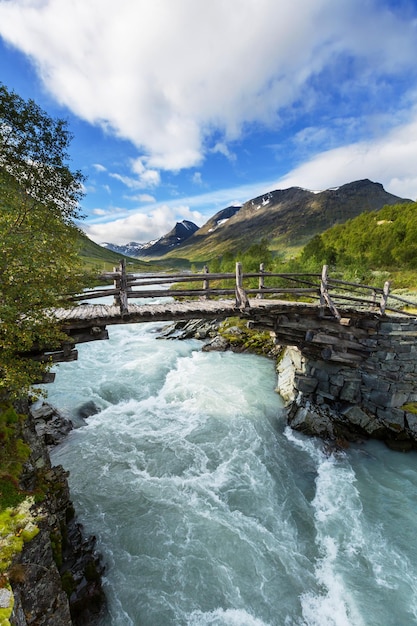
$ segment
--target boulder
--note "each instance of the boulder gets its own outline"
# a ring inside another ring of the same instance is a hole
[[[70,419],[64,417],[56,408],[45,402],[38,408],[31,408],[31,413],[34,419],[36,431],[37,435],[42,439],[47,446],[55,446],[62,442],[68,434],[73,428],[73,424]]]

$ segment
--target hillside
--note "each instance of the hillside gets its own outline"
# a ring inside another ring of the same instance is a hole
[[[303,250],[302,259],[306,261],[314,260],[318,262],[342,266],[366,267],[375,270],[383,270],[399,269],[403,271],[417,269],[417,202],[385,206],[379,211],[365,213],[340,225],[335,226],[312,239]]]
[[[319,192],[315,192],[297,187],[281,190],[272,191],[246,202],[240,207],[229,207],[218,213],[183,243],[164,256],[165,259],[184,258],[194,262],[206,261],[223,255],[227,252],[233,254],[243,251],[255,243],[265,238],[273,251],[296,252],[313,237],[336,224],[340,224],[362,213],[377,210],[384,206],[412,201],[398,197],[386,192],[381,184],[366,179],[349,183],[340,187]]]
[[[113,267],[119,264],[120,259],[125,258],[128,263],[136,270],[145,270],[149,271],[149,264],[143,261],[129,257],[126,257],[118,253],[105,248],[93,242],[85,234],[80,234],[79,244],[80,248],[80,254],[84,266],[88,269],[92,269],[102,271],[112,271]]]

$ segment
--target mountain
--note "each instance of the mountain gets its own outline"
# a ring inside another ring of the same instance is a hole
[[[222,226],[242,208],[242,205],[233,205],[221,210],[217,213],[211,218],[206,223],[200,230],[201,231],[203,230],[208,233],[212,233],[220,227]]]
[[[362,213],[379,209],[386,205],[398,204],[412,201],[387,193],[381,184],[365,179],[346,184],[340,187],[318,192],[308,190],[298,187],[272,191],[246,202],[240,207],[229,207],[218,213],[188,238],[173,249],[167,246],[159,252],[169,258],[185,258],[193,262],[202,262],[222,255],[226,252],[236,253],[265,238],[272,250],[288,252],[297,250],[308,242],[311,238],[338,223],[342,223]]]
[[[100,244],[103,248],[105,248],[115,253],[127,256],[134,257],[138,256],[140,250],[145,244],[132,241],[124,245],[119,245],[111,243],[104,242]]]
[[[174,248],[179,246],[193,235],[198,230],[198,226],[192,222],[184,219],[182,222],[177,222],[172,230],[162,237],[143,245],[138,252],[136,256],[141,257],[159,257],[163,256]]]
[[[194,234],[198,230],[198,226],[192,222],[184,219],[182,222],[177,222],[172,230],[164,236],[144,244],[135,242],[130,242],[124,245],[118,245],[110,243],[102,243],[101,246],[119,254],[126,255],[132,257],[141,257],[158,258],[162,257],[173,249],[181,244]]]

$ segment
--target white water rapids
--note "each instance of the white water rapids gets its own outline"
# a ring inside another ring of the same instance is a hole
[[[69,481],[75,507],[86,531],[95,535],[106,566],[104,582],[109,612],[102,626],[409,626],[417,623],[417,454],[396,454],[377,442],[354,446],[342,454],[326,456],[322,442],[304,437],[287,429],[280,398],[275,392],[276,377],[273,361],[251,355],[201,352],[201,342],[157,339],[157,324],[110,327],[110,340],[79,346],[79,361],[58,366],[55,384],[48,386],[49,402],[72,418],[81,404],[92,400],[101,411],[76,428],[53,453],[53,461],[70,471]]]

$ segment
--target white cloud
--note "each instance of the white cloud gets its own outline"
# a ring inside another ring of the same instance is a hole
[[[417,24],[405,15],[401,18],[385,9],[378,0],[306,0],[300,4],[290,0],[168,0],[153,2],[145,0],[71,0],[13,0],[0,0],[0,34],[8,41],[32,58],[46,87],[55,98],[85,120],[102,126],[117,136],[131,140],[145,154],[144,171],[136,173],[144,186],[158,184],[155,169],[175,170],[201,164],[207,151],[217,144],[227,155],[229,142],[239,138],[249,123],[273,124],[293,105],[308,107],[316,96],[308,82],[343,55],[355,59],[358,67],[354,78],[370,89],[376,88],[380,75],[413,67],[417,53]]]
[[[151,169],[149,169],[145,166],[143,158],[137,158],[131,162],[132,171],[137,175],[139,183],[141,187],[157,187],[160,183],[160,175],[158,171]]]
[[[101,164],[97,163],[94,163],[92,166],[96,171],[101,172],[106,172],[107,170],[107,168]]]
[[[98,243],[107,242],[119,244],[123,244],[129,241],[147,242],[163,235],[170,231],[176,222],[185,219],[202,224],[202,215],[197,211],[192,211],[187,205],[181,206],[171,207],[167,205],[160,205],[148,214],[137,212],[130,214],[129,216],[117,219],[110,222],[90,224],[83,224],[82,228],[90,238]]]
[[[211,150],[211,152],[216,153],[223,154],[227,159],[231,161],[235,161],[236,160],[236,156],[235,154],[231,152],[229,148],[225,142],[217,142]]]
[[[134,201],[144,203],[152,203],[156,202],[156,201],[155,197],[149,194],[137,194],[139,195],[131,196],[125,196],[125,198],[131,201]]]
[[[203,185],[203,181],[201,172],[195,172],[192,177],[192,182],[196,185],[200,186]]]
[[[394,129],[385,136],[372,142],[361,142],[322,152],[309,161],[303,164],[275,183],[276,187],[283,188],[294,186],[300,186],[310,189],[324,189],[360,179],[365,178],[382,183],[387,191],[401,197],[407,197],[413,200],[417,199],[417,173],[415,165],[417,161],[417,113],[415,118],[407,124]]]
[[[135,175],[134,177],[130,176],[122,175],[118,173],[110,172],[109,176],[119,181],[130,189],[137,189],[152,188],[158,186],[160,183],[160,175],[158,171],[146,168],[141,157],[130,161],[130,166],[132,171]]]

